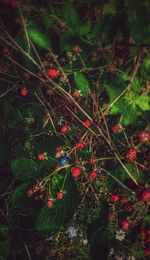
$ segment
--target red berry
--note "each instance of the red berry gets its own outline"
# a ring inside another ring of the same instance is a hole
[[[85,148],[85,144],[83,142],[80,142],[76,143],[76,148],[79,150],[81,150]]]
[[[28,90],[25,88],[24,87],[21,91],[21,95],[24,96],[26,96],[28,94]]]
[[[134,161],[137,157],[137,150],[135,148],[131,148],[126,152],[125,156],[126,160],[130,161]]]
[[[53,201],[49,199],[47,202],[47,204],[48,208],[52,208],[54,206],[54,202]]]
[[[74,167],[70,169],[72,170],[71,171],[72,177],[77,178],[81,175],[81,169],[78,167]]]
[[[84,121],[84,126],[89,127],[90,127],[92,123],[90,123],[92,122],[88,119]]]
[[[128,230],[129,226],[129,221],[126,219],[122,221],[121,225],[124,230]]]
[[[56,78],[59,76],[59,71],[55,69],[48,69],[47,71],[47,75],[51,78],[55,79]]]
[[[96,179],[97,175],[97,172],[94,170],[90,172],[89,176],[90,180],[92,180]]]
[[[46,159],[46,155],[44,154],[38,154],[37,156],[38,160],[42,160],[41,161]]]
[[[78,98],[80,98],[82,96],[81,91],[76,91],[73,93],[73,97]]]
[[[5,46],[2,50],[3,55],[9,55],[9,49],[6,47]]]
[[[57,147],[56,150],[56,156],[57,158],[61,157],[63,152],[62,147]]]
[[[150,189],[146,189],[142,194],[142,201],[146,202],[150,201]]]
[[[150,237],[147,237],[144,241],[144,243],[150,243]]]
[[[150,140],[150,132],[146,131],[141,131],[138,136],[140,142],[144,143],[148,143]]]
[[[37,191],[40,190],[40,186],[37,184],[33,186],[33,190]]]
[[[67,125],[64,125],[61,129],[62,134],[66,134],[68,132],[69,128]]]
[[[115,134],[121,132],[122,128],[123,127],[119,124],[114,125],[112,128],[111,128],[113,133]]]
[[[31,187],[29,190],[28,188],[27,195],[29,197],[31,197],[33,194],[33,189]]]
[[[90,158],[89,160],[90,164],[94,164],[95,163],[95,159],[94,158]]]
[[[111,195],[111,201],[115,203],[117,203],[119,200],[119,195],[115,194]]]
[[[144,249],[144,254],[148,256],[150,255],[150,249],[148,248],[146,249]]]
[[[63,192],[57,192],[56,196],[57,198],[57,199],[61,200],[63,198],[64,194]]]
[[[73,51],[76,53],[80,53],[82,51],[80,46],[77,45],[73,47]]]

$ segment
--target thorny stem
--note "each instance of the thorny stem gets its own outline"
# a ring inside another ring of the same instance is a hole
[[[133,194],[135,194],[135,192],[130,189],[119,180],[113,175],[109,172],[107,171],[103,168],[100,169],[103,171],[117,182],[124,188]]]
[[[75,100],[71,95],[70,93],[69,93],[65,90],[59,85],[55,83],[50,79],[48,79],[48,83],[49,81],[61,94],[75,105],[86,117],[92,121],[92,119],[87,113]],[[127,173],[135,183],[137,185],[138,185],[137,181],[135,179],[128,170],[122,162],[118,154],[114,149],[112,145],[103,132],[100,128],[100,127],[93,124],[103,137],[111,149],[113,151],[116,158],[121,165]],[[130,82],[127,87],[117,98],[106,110],[105,112],[109,110],[124,94],[130,87],[131,84],[137,72],[140,63],[141,55],[141,51],[139,55],[140,56],[138,56],[132,73],[131,74],[131,78]],[[32,57],[21,48],[18,44],[7,32],[2,26],[0,26],[3,31],[15,46],[26,56],[40,69],[39,64],[36,63]],[[7,58],[23,69],[27,71],[32,75],[42,81],[44,82],[46,81],[42,78],[41,78],[27,69],[23,66],[19,64],[13,60],[9,57]],[[98,136],[94,131],[89,128],[90,131],[96,136]],[[6,40],[2,37],[2,38],[4,41]]]
[[[130,77],[130,81],[128,85],[127,86],[117,98],[110,104],[104,112],[104,113],[108,112],[113,105],[129,90],[136,75],[139,67],[142,55],[142,49],[141,49],[138,56],[137,57],[134,65],[133,70],[131,73]]]

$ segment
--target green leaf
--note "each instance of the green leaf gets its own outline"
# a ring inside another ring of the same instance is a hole
[[[18,60],[19,64],[23,65],[28,69],[31,71],[35,71],[37,67],[35,64],[34,65],[33,59],[37,64],[39,62],[36,54],[32,46],[31,45],[29,50],[29,48],[27,38],[25,34],[26,33],[21,33],[16,40],[17,42],[23,50],[27,53],[28,53],[33,60],[30,60],[24,53],[19,53],[17,57],[17,62]]]
[[[11,167],[12,171],[16,177],[23,181],[27,182],[36,178],[38,174],[39,168],[38,164],[32,160],[24,157],[21,157],[17,159],[11,161]]]
[[[75,42],[74,39],[73,33],[70,31],[66,31],[68,32],[65,32],[62,36],[60,40],[60,49],[61,53],[65,52],[69,52],[73,50],[72,49],[74,45]]]
[[[52,183],[51,187],[52,185],[52,190],[54,190],[58,189],[60,183],[61,186],[64,179],[64,176],[63,176],[61,171],[61,174],[57,174],[52,177]]]
[[[106,5],[105,4],[103,8],[103,12],[104,16],[106,14],[115,14],[115,6],[116,0],[113,0],[109,1]]]
[[[129,0],[128,6],[129,4],[129,8],[128,13],[129,11],[128,18],[128,24],[130,31],[131,36],[138,45],[147,44],[149,44],[150,40],[150,29],[149,25],[150,21],[149,13],[147,3],[142,1],[143,2],[137,3],[138,4],[132,6],[132,5]]]
[[[150,215],[146,215],[143,220],[143,222],[147,224],[148,225],[150,225]]]
[[[27,195],[27,191],[30,186],[28,185],[30,184],[23,184],[21,185],[16,188],[14,193],[13,193],[11,206],[13,209],[16,208],[24,208],[24,207],[28,208],[30,204],[31,200],[31,198],[28,198]]]
[[[109,98],[109,99],[111,103],[120,95],[127,85],[126,82],[128,78],[128,75],[125,73],[121,73],[119,74],[112,80],[111,85],[106,85],[107,91]]]
[[[74,80],[77,87],[81,92],[81,94],[85,97],[87,97],[90,92],[89,83],[88,79],[86,77],[83,73],[79,72],[75,72],[74,75]]]
[[[140,72],[141,76],[144,80],[148,80],[149,78],[150,64],[150,57],[148,56],[144,61],[141,67],[141,71]]]
[[[82,25],[73,27],[73,31],[79,36],[84,36],[90,32],[91,30],[91,25],[89,24],[84,24]]]
[[[138,112],[136,106],[133,104],[128,107],[127,108],[123,113],[121,123],[123,126],[132,125],[134,125],[137,121],[138,116]]]
[[[142,110],[145,111],[149,111],[150,109],[150,96],[146,95],[147,96],[139,96],[136,100],[135,102],[138,107]]]
[[[48,13],[44,13],[43,17],[42,18],[42,22],[46,30],[49,30],[54,21],[53,18],[52,19]]]
[[[137,170],[137,168],[135,164],[131,163],[125,163],[124,165],[132,175],[138,182],[142,182],[142,181],[144,177],[144,175],[142,171]],[[113,175],[119,179],[119,180],[123,182],[128,179],[130,179],[130,177],[124,169],[120,166],[119,166],[117,170],[114,172],[112,173],[116,175]]]
[[[64,7],[63,12],[64,19],[68,26],[72,27],[75,26],[80,25],[80,18],[76,10],[73,6],[73,5],[66,4]]]
[[[98,40],[103,44],[107,44],[108,39],[108,35],[110,31],[110,27],[112,19],[112,15],[108,14],[107,14],[105,15],[104,15],[100,21],[96,23],[94,27],[93,28],[92,35],[93,33],[94,38]]]
[[[123,113],[129,109],[130,105],[129,101],[124,97],[121,98],[115,102],[113,106],[111,107],[110,112],[111,115],[115,115]]]
[[[39,47],[43,49],[48,50],[52,48],[51,40],[49,38],[46,33],[43,32],[41,28],[35,25],[34,25],[27,27],[27,31],[30,39]]]
[[[66,183],[64,189],[66,192],[63,199],[60,201],[56,200],[53,208],[49,209],[47,206],[43,206],[39,215],[37,219],[35,227],[39,231],[46,235],[52,234],[50,233],[52,232],[56,232],[61,226],[66,224],[70,221],[73,216],[74,212],[77,207],[78,203],[78,195],[75,183],[74,182],[71,178],[68,178]]]
[[[142,86],[142,83],[140,78],[136,77],[135,77],[132,83],[131,88],[133,91],[138,92],[139,92]]]

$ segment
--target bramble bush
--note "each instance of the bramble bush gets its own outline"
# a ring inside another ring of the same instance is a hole
[[[0,135],[0,181],[0,259],[95,259],[147,259],[150,254],[150,218],[149,214],[150,192],[149,184],[150,136],[150,76],[150,30],[149,1],[128,0],[58,1],[29,1],[6,0],[1,2],[0,17],[0,85],[1,128]]]

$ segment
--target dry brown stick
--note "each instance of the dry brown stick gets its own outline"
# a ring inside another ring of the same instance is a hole
[[[28,256],[29,260],[32,260],[32,258],[27,246],[25,242],[24,245],[24,246]]]

